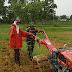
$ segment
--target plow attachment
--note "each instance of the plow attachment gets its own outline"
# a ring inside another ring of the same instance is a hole
[[[51,64],[49,60],[48,61],[48,57],[43,54],[35,56],[34,56],[32,61],[33,65],[33,71],[31,72],[52,72],[53,70],[53,68],[51,68]]]

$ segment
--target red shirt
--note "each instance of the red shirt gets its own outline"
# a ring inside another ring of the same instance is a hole
[[[12,27],[11,27],[9,32],[10,36],[10,48],[14,49],[18,49],[22,47],[22,37],[28,37],[28,33],[23,31],[20,29],[19,30],[19,34],[17,34],[16,28],[15,24],[12,24]],[[17,45],[16,46],[16,47],[13,46]]]

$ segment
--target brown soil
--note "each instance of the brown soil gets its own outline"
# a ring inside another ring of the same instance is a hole
[[[46,34],[55,35],[61,37],[72,38],[72,31],[65,31],[63,32],[49,32]]]
[[[22,64],[23,65],[19,66],[14,62],[14,53],[13,49],[10,49],[9,45],[9,41],[7,41],[3,40],[5,41],[0,41],[0,72],[31,72],[30,66],[31,67],[32,66],[32,62],[28,59],[27,53],[23,52],[25,51],[20,50],[20,60]]]
[[[59,48],[63,48],[65,43],[66,45],[67,43],[67,47],[70,47],[68,48],[72,47],[72,44],[69,42],[62,40],[50,40],[53,45],[58,49]]]
[[[9,45],[9,41],[8,41],[2,40],[4,41],[0,41],[0,72],[32,72],[32,63],[28,58],[27,53],[21,50],[20,51],[20,60],[22,64],[23,65],[19,66],[14,62],[14,53],[13,49],[10,49]],[[72,47],[71,43],[69,42],[68,42],[61,40],[51,40],[51,43],[57,48],[63,47],[64,44],[68,44],[68,47]]]

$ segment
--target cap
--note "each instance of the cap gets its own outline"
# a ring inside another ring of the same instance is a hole
[[[34,23],[35,22],[31,22],[29,26],[35,26]]]
[[[18,16],[15,21],[20,22],[20,20]]]

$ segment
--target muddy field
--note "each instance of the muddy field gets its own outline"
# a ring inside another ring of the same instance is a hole
[[[28,59],[27,55],[24,51],[20,51],[21,57],[20,55],[20,60],[22,64],[20,67],[16,64],[15,65],[14,58],[14,52],[11,48],[10,50],[9,43],[9,41],[0,41],[0,72],[31,72],[31,68],[32,62]]]
[[[11,48],[10,50],[9,43],[9,41],[2,40],[1,42],[0,40],[0,72],[32,72],[32,62],[28,59],[27,54],[27,53],[21,50],[20,51],[21,56],[20,54],[20,60],[22,64],[20,67],[14,62],[14,52]],[[51,40],[51,43],[57,48],[63,47],[64,44],[67,44],[69,46],[67,47],[72,47],[72,44],[69,42],[64,41],[60,40]]]

